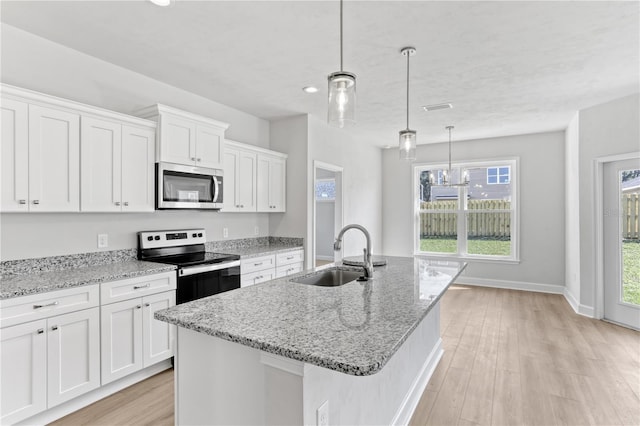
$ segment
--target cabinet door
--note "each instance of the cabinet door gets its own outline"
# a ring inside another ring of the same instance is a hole
[[[153,314],[157,311],[168,308],[176,305],[176,295],[175,291],[171,291],[143,297],[143,365],[146,367],[173,356],[174,354],[175,326],[155,319]]]
[[[48,409],[76,397],[100,386],[100,344],[99,307],[89,309],[49,318],[47,322],[48,350],[48,374]]]
[[[196,147],[195,151],[196,157],[196,166],[218,169],[223,169],[223,152],[224,130],[214,127],[202,125],[197,125],[196,132]]]
[[[0,424],[12,424],[36,414],[47,408],[46,383],[47,344],[45,332],[46,320],[40,320],[1,329],[0,354],[0,368],[2,372],[0,379]]]
[[[256,194],[257,196],[256,185],[257,157],[255,153],[243,151],[239,151],[239,157],[237,181],[238,202],[240,206],[240,211],[256,211]]]
[[[28,212],[28,107],[26,103],[8,99],[2,99],[1,136],[1,195],[0,210],[4,212]]]
[[[223,158],[224,162],[223,167],[224,174],[223,179],[223,207],[222,211],[226,212],[239,211],[240,209],[240,204],[238,200],[238,192],[237,187],[238,183],[239,151],[227,148],[224,149]]]
[[[285,208],[286,200],[285,196],[286,192],[286,163],[284,159],[275,158],[270,160],[269,177],[269,201],[270,211],[275,212],[284,212]]]
[[[121,191],[122,184],[121,180],[122,152],[122,127],[120,123],[83,116],[81,120],[81,160],[80,164],[81,176],[81,211],[112,212],[121,211],[122,196]]]
[[[257,212],[268,212],[270,211],[269,192],[270,158],[259,155],[257,158]]]
[[[196,136],[196,127],[193,122],[169,115],[163,114],[160,118],[160,161],[190,165],[196,165],[196,160],[195,144]]]
[[[101,366],[102,386],[141,369],[143,364],[142,351],[142,302],[140,298],[101,306]]]
[[[30,211],[55,212],[79,212],[79,120],[79,115],[44,107],[29,105],[29,187]]]
[[[138,212],[153,211],[155,207],[154,178],[155,138],[155,132],[151,129],[138,128],[129,126],[122,126],[122,212]]]

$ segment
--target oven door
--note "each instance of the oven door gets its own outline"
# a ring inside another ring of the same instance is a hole
[[[240,288],[240,261],[222,263],[209,265],[202,265],[178,269],[178,275],[176,297],[176,303],[180,304],[217,294],[223,292],[235,289]]]
[[[165,163],[156,163],[156,182],[157,186],[156,201],[156,209],[221,209],[223,200],[223,170],[212,169]]]

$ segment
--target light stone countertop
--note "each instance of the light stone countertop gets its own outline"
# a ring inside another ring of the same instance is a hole
[[[366,283],[354,281],[338,287],[319,287],[290,281],[314,272],[309,271],[216,295],[156,312],[155,318],[189,329],[271,353],[356,376],[372,375],[380,370],[437,302],[449,286],[467,265],[463,262],[450,262],[423,258],[387,257],[388,265],[374,268],[374,279]],[[343,269],[358,270],[362,268],[338,266]]]
[[[303,249],[303,245],[279,244],[271,244],[267,245],[263,245],[247,247],[243,247],[223,249],[220,250],[221,253],[234,254],[239,255],[243,258],[247,258],[258,257],[263,255],[276,254],[282,252],[287,252],[289,251]]]
[[[49,272],[42,272],[3,277],[0,281],[0,300],[80,286],[164,272],[176,270],[176,266],[172,265],[140,261],[126,261],[93,266],[88,266]]]

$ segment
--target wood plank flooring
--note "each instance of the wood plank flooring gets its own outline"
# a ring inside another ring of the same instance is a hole
[[[441,328],[445,353],[425,390],[411,421],[413,425],[640,425],[640,333],[601,321],[594,320],[575,314],[563,296],[547,294],[477,287],[452,286],[442,299]],[[57,421],[54,425],[173,425],[173,370],[168,370]]]

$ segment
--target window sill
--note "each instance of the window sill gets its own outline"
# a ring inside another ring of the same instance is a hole
[[[447,260],[483,263],[511,264],[520,264],[520,259],[497,257],[465,256],[461,255],[449,254],[442,254],[422,252],[415,252],[413,256],[427,258]]]

